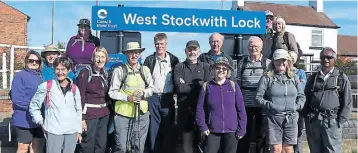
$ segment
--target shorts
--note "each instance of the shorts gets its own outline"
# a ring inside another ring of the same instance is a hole
[[[265,116],[266,129],[266,133],[268,137],[268,141],[270,145],[279,144],[293,145],[297,144],[298,126],[297,121],[298,123],[298,114],[288,115],[290,116],[280,115],[273,115]]]
[[[36,128],[27,128],[19,127],[15,126],[15,131],[17,139],[17,142],[20,143],[28,143],[32,141],[34,137],[35,138],[44,138],[44,135],[42,129],[40,127]]]

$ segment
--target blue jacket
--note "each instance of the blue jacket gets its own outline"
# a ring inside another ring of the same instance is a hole
[[[53,80],[57,80],[57,79],[54,68],[53,66],[49,67],[45,61],[43,64],[43,66],[41,72],[42,76],[44,80],[44,81]],[[74,74],[71,70],[68,75],[69,78],[73,80],[74,78]]]
[[[40,72],[34,71],[35,70],[24,69],[16,74],[12,82],[11,96],[13,105],[13,109],[12,124],[19,127],[30,128],[34,128],[38,126],[32,121],[32,118],[29,113],[29,106],[30,102],[36,91],[38,87],[43,81]]]
[[[307,80],[306,75],[304,70],[295,68],[295,73],[298,78],[300,82],[301,87],[303,88],[301,89],[305,89],[305,87]]]
[[[223,85],[218,85],[214,80],[208,82],[206,87],[206,91],[202,88],[199,95],[196,113],[196,120],[201,131],[202,132],[208,130],[214,133],[226,133],[235,132],[236,136],[244,136],[246,132],[246,124],[247,119],[244,104],[243,97],[239,85],[235,82],[236,93],[228,79]]]

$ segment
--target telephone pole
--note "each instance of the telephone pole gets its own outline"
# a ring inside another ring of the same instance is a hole
[[[96,1],[96,6],[100,5],[99,4],[99,1],[97,0]],[[96,30],[96,37],[98,37],[98,30]],[[92,20],[92,22],[93,22],[93,21]]]
[[[54,9],[55,5],[54,7],[55,3],[55,0],[53,0],[52,3],[52,37],[51,41],[52,39],[51,44],[54,44],[54,12],[55,10]]]

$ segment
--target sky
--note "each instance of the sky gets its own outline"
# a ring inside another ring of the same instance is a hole
[[[52,1],[5,1],[4,2],[30,16],[31,18],[28,24],[28,46],[40,47],[51,43],[52,5]],[[77,33],[77,24],[80,18],[91,18],[91,7],[97,3],[93,0],[91,1],[55,1],[54,39],[54,43],[61,42],[67,43],[70,37]],[[337,25],[341,27],[338,31],[339,34],[346,35],[357,35],[357,1],[324,1],[324,13],[334,21]],[[139,7],[155,7],[178,8],[218,9],[230,10],[232,4],[232,0],[223,0],[223,6],[221,1],[192,1],[194,0],[158,1],[104,1],[99,0],[99,5],[108,6],[116,6],[119,4],[124,4],[124,6]],[[202,52],[207,52],[210,48],[208,40],[210,33],[186,33],[166,32],[168,36],[168,50],[181,58],[185,57],[184,50],[186,42],[194,39],[199,41]],[[147,48],[143,53],[144,58],[155,51],[154,49],[153,38],[156,32],[141,32],[142,40],[142,47]],[[308,6],[309,1],[304,1],[264,1],[266,2],[284,4],[290,4]]]

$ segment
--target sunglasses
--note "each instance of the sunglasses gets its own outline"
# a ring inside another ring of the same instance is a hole
[[[319,58],[322,59],[327,59],[330,60],[335,58],[331,56],[330,56],[323,56]]]
[[[35,61],[36,64],[40,64],[40,60],[28,59],[28,63],[34,63]]]
[[[217,67],[215,68],[218,72],[220,70],[225,71],[229,70],[225,67]]]

